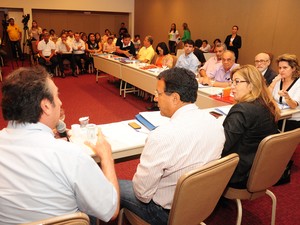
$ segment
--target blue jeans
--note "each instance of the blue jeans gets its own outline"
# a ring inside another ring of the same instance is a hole
[[[132,181],[128,180],[119,180],[120,191],[121,199],[121,208],[126,208],[137,215],[144,220],[152,225],[167,225],[169,213],[169,211],[154,203],[152,200],[148,203],[144,203],[137,199],[134,193]]]

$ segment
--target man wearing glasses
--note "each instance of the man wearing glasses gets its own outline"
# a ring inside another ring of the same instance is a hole
[[[277,75],[277,73],[273,70],[270,68],[271,60],[270,55],[266,53],[260,53],[255,56],[255,67],[261,72],[265,79],[267,86],[269,86],[272,82],[272,81]]]
[[[126,208],[133,212],[150,224],[154,224],[158,225],[167,224],[169,214],[172,204],[176,185],[180,176],[191,170],[199,167],[215,159],[219,158],[225,139],[222,125],[213,116],[206,112],[199,109],[194,103],[197,97],[198,84],[193,72],[187,69],[174,67],[159,74],[156,89],[155,100],[158,104],[161,115],[169,117],[170,121],[166,124],[162,125],[150,132],[143,150],[137,170],[132,181],[126,180],[119,180],[121,195],[121,207]]]

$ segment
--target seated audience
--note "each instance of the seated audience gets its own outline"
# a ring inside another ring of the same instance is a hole
[[[97,43],[101,42],[102,38],[101,40],[101,36],[99,32],[96,32],[95,35],[95,40]]]
[[[74,40],[72,44],[73,53],[74,59],[75,62],[82,74],[86,73],[88,66],[88,60],[89,60],[85,53],[85,44],[83,40],[82,41],[78,32],[77,31],[74,35]],[[84,68],[81,61],[83,60],[85,64],[85,66]]]
[[[156,50],[157,56],[156,60],[155,65],[159,67],[163,67],[172,68],[173,66],[173,58],[169,53],[168,47],[167,46],[165,42],[161,42],[157,45]]]
[[[209,74],[215,71],[218,66],[222,63],[222,54],[223,54],[226,49],[227,51],[226,45],[221,43],[218,43],[215,48],[215,51],[216,55],[208,59],[209,60],[205,62],[204,66],[201,67],[199,71],[200,79],[202,76],[202,83],[207,83],[209,82],[208,75]]]
[[[202,47],[202,41],[201,39],[197,39],[195,42],[194,50],[193,52],[198,59],[201,64],[201,65],[205,65],[203,64],[207,61],[206,60],[203,53],[205,53],[201,50],[200,49],[201,45]]]
[[[136,51],[133,43],[132,43],[130,34],[126,33],[124,33],[123,35],[122,33],[122,38],[120,38],[117,40],[116,47],[116,53],[121,56],[124,57],[136,56]]]
[[[103,48],[103,52],[106,53],[112,53],[116,52],[116,46],[113,42],[113,36],[109,36],[106,43],[104,43]]]
[[[49,39],[55,43],[56,43],[58,38],[56,34],[54,29],[50,29],[49,31],[50,37]]]
[[[193,50],[194,52],[194,41],[189,39],[184,42],[184,54],[181,54],[178,59],[176,63],[175,67],[185,68],[190,70],[195,74],[197,74],[199,63],[199,62],[198,58],[194,55]]]
[[[283,54],[276,59],[279,71],[279,75],[277,75],[269,86],[269,88],[276,102],[287,106],[292,109],[299,108],[300,102],[300,67],[296,55],[288,54]],[[294,130],[292,129],[300,128],[300,113],[294,113],[292,117],[286,120],[285,131]],[[282,128],[282,121],[279,121],[279,127]]]
[[[95,39],[95,35],[94,33],[90,33],[88,36],[88,41],[87,39],[85,50],[89,57],[89,59],[87,63],[93,63],[93,58],[92,56],[93,54],[102,53],[102,47],[101,42],[97,42]]]
[[[56,139],[53,132],[59,121],[62,102],[59,98],[59,90],[43,67],[28,67],[19,69],[11,73],[4,82],[2,88],[2,113],[4,120],[8,121],[7,127],[0,131],[0,203],[1,207],[0,224],[22,224],[81,211],[91,216],[107,221],[116,218],[119,211],[119,188],[110,146],[99,130],[97,145],[88,144],[100,159],[101,167],[77,145],[62,139]]]
[[[139,164],[135,173],[132,181],[126,180],[119,180],[121,195],[121,207],[127,208],[136,214],[150,224],[167,224],[170,211],[177,182],[180,176],[193,169],[198,168],[213,160],[220,158],[220,156],[225,140],[223,127],[213,116],[197,107],[194,103],[197,97],[198,85],[194,73],[187,69],[174,67],[159,74],[156,89],[155,101],[157,101],[162,115],[170,118],[169,122],[158,127],[154,130],[150,132],[141,155]]]
[[[50,40],[49,41],[50,36],[48,32],[45,32],[43,35],[43,40],[39,41],[38,45],[37,46],[39,54],[39,56],[38,60],[39,64],[45,67],[50,69],[49,73],[50,72],[53,76],[55,68],[56,67],[58,63],[57,58],[55,54],[56,47],[54,42]]]
[[[266,136],[277,133],[276,121],[279,119],[280,111],[268,90],[261,73],[252,65],[246,65],[237,68],[232,71],[231,76],[232,83],[231,87],[234,98],[237,103],[231,108],[223,123],[226,139],[221,157],[223,157],[232,153],[237,153],[240,158],[239,162],[229,183],[229,186],[236,188],[245,188],[248,180],[248,176],[259,144]]]
[[[74,58],[72,54],[73,50],[72,45],[74,44],[69,39],[68,41],[66,34],[63,34],[61,37],[61,41],[57,42],[56,45],[56,52],[58,60],[60,70],[62,78],[65,78],[64,67],[63,61],[66,60],[67,60],[71,63],[70,64],[72,71],[72,76],[77,77],[78,77],[76,73],[75,72],[75,65]]]
[[[108,39],[109,36],[110,38],[111,34],[111,33],[109,29],[105,29],[104,35],[102,36],[101,41],[101,42],[103,46],[105,42],[106,43]]]
[[[71,43],[74,41],[74,34],[72,30],[68,30],[67,40]]]
[[[260,53],[255,56],[255,66],[262,74],[263,75],[267,85],[268,87],[272,81],[277,75],[277,73],[270,67],[271,61],[270,55],[266,53]]]
[[[86,43],[86,52],[90,55],[97,53],[101,53],[102,51],[102,47],[101,43],[96,41],[95,36],[95,34],[94,33],[91,33],[88,35],[88,39]]]
[[[84,41],[85,44],[88,40],[88,38],[86,33],[84,32],[82,32],[80,36],[82,38],[80,39]]]
[[[208,74],[209,82],[207,83],[211,86],[220,87],[226,87],[230,86],[230,77],[231,71],[235,68],[239,66],[239,64],[236,64],[235,61],[235,56],[233,52],[228,50],[226,50],[222,55],[222,64],[221,64],[217,66],[215,71],[210,72],[210,74]]]
[[[136,34],[138,35],[135,35],[133,40],[132,41],[135,47],[136,51],[137,54],[141,46],[140,35]]]
[[[145,63],[151,63],[153,58],[155,54],[155,52],[152,46],[153,42],[153,39],[150,35],[146,36],[143,42],[143,46],[139,51],[137,55],[137,59],[142,62]]]
[[[211,46],[209,45],[207,40],[203,40],[202,46],[200,48],[201,51],[206,52],[210,52],[211,48]]]

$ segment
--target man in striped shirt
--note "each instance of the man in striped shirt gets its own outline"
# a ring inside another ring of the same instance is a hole
[[[221,153],[225,140],[224,131],[221,123],[207,112],[199,109],[194,103],[197,97],[198,84],[193,72],[184,68],[178,68],[174,67],[161,73],[158,77],[155,99],[158,103],[160,109],[161,115],[169,117],[170,121],[166,124],[162,125],[151,131],[149,135],[141,156],[139,165],[132,181],[124,180],[119,180],[121,192],[121,207],[127,208],[149,223],[158,225],[167,223],[177,182],[180,176],[213,160],[220,158]]]

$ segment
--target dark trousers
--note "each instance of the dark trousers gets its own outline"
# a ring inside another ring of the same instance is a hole
[[[23,59],[24,59],[24,58],[21,48],[20,41],[10,41],[12,53],[13,54],[13,58],[18,59],[18,58]]]
[[[177,53],[174,51],[176,51],[176,47],[177,45],[175,41],[169,41],[169,48],[171,55],[172,53],[175,54]]]
[[[47,63],[45,59],[41,57],[38,58],[38,60],[39,64],[45,67],[49,72],[54,73],[55,68],[58,64],[57,58],[54,54],[53,58],[52,56],[50,60],[51,63]],[[50,57],[45,57],[48,58]]]
[[[89,57],[84,53],[82,54],[74,54],[73,57],[74,55],[74,60],[76,64],[79,68],[81,70],[83,70],[84,68],[83,69],[81,60],[85,60],[84,61],[85,68],[87,70],[89,62]]]
[[[74,58],[72,54],[58,54],[57,56],[60,70],[63,74],[64,70],[63,60],[64,61],[66,59],[70,61],[71,69],[72,69],[72,73],[75,73],[75,65]]]

